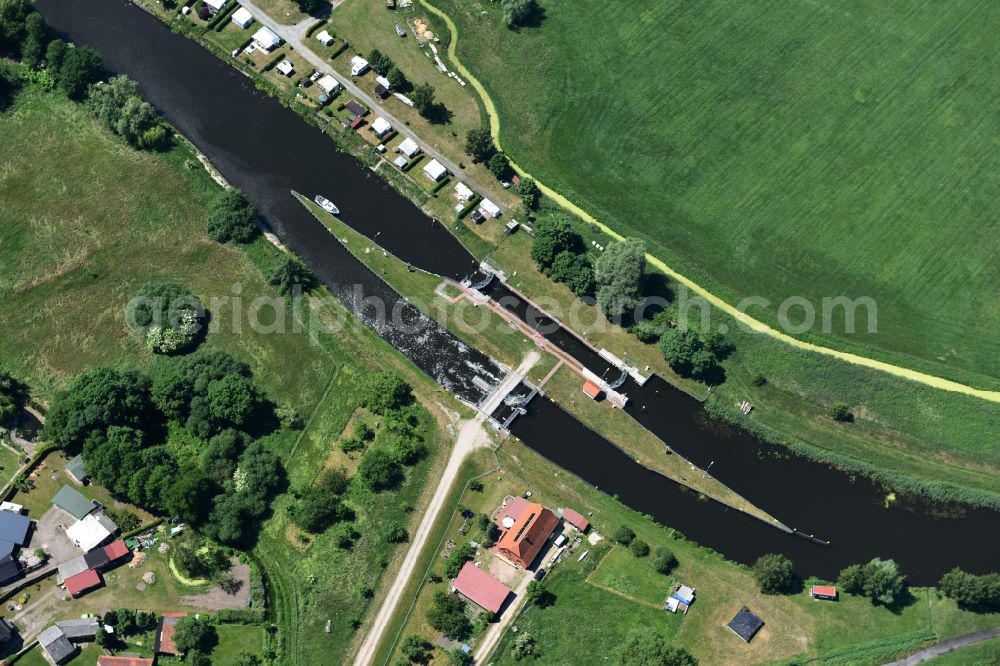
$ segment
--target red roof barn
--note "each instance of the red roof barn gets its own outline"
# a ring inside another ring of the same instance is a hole
[[[101,585],[102,581],[96,570],[89,569],[70,577],[64,581],[67,590],[74,598]]]
[[[495,614],[499,611],[510,594],[511,590],[489,574],[483,571],[471,562],[466,562],[453,584],[453,589],[480,607]]]
[[[117,540],[112,543],[104,547],[104,551],[108,558],[109,562],[113,562],[131,553],[123,540]]]
[[[564,520],[577,529],[582,532],[586,532],[590,525],[589,520],[576,511],[570,508],[564,508],[562,512],[562,516]]]

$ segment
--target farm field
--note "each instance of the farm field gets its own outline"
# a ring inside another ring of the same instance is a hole
[[[992,41],[998,22],[989,2],[964,0],[945,7],[925,2],[902,7],[862,1],[849,12],[836,2],[744,4],[723,0],[697,4],[640,0],[624,12],[614,4],[541,2],[543,17],[539,24],[511,32],[502,26],[496,3],[434,0],[459,25],[458,53],[489,90],[499,110],[503,145],[522,166],[622,232],[645,238],[652,253],[735,304],[747,296],[762,296],[772,303],[750,311],[773,325],[780,302],[793,295],[809,300],[820,314],[822,297],[872,297],[878,305],[878,333],[869,335],[861,310],[855,335],[843,335],[842,317],[834,313],[832,331],[805,333],[830,344],[986,387],[996,387],[1000,369],[997,298],[1000,280],[995,261],[997,219],[990,209],[998,194],[997,118],[983,113],[1000,99]],[[793,307],[791,317],[797,324],[801,310]]]

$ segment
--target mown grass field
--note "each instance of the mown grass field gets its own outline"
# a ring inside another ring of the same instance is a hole
[[[500,112],[503,144],[525,168],[623,232],[644,237],[655,255],[735,303],[747,295],[767,297],[773,305],[752,310],[771,322],[782,299],[796,294],[818,304],[822,296],[872,296],[878,303],[878,333],[849,335],[814,333],[841,347],[866,350],[900,363],[994,387],[1000,374],[1000,342],[994,332],[1000,320],[1000,275],[994,259],[998,221],[992,209],[1000,191],[997,117],[989,112],[1000,98],[994,37],[999,20],[990,1],[908,4],[811,2],[738,3],[724,0],[702,3],[644,0],[628,4],[539,2],[545,13],[540,25],[513,32],[503,28],[496,3],[432,0],[454,18],[460,31],[459,54],[488,88]]]
[[[958,650],[926,662],[932,666],[994,666],[1000,662],[1000,637]]]

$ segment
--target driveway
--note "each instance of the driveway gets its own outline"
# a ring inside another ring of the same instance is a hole
[[[58,564],[74,558],[84,553],[65,535],[65,529],[75,522],[70,515],[58,508],[52,507],[36,521],[36,527],[30,538],[30,543],[25,547],[30,549],[43,548],[51,557],[51,561]]]

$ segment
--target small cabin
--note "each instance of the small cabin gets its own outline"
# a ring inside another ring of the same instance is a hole
[[[836,588],[832,586],[827,586],[813,585],[810,589],[810,594],[813,599],[828,600],[836,601],[838,598],[838,592]]]

